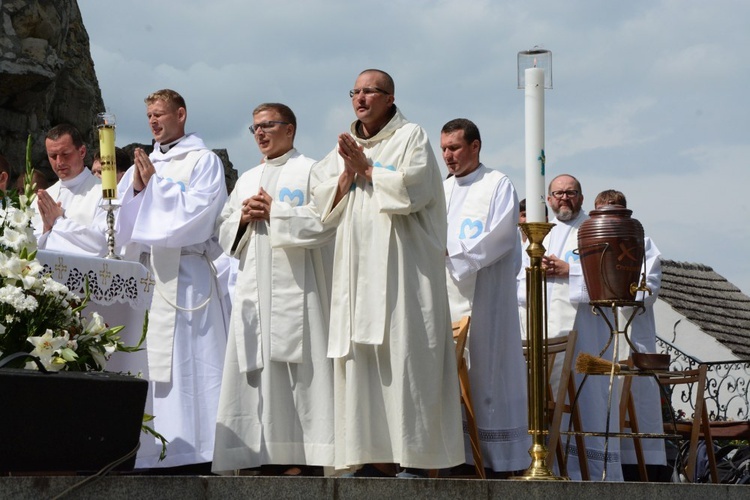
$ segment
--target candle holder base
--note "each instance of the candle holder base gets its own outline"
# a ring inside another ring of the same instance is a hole
[[[105,200],[101,205],[107,213],[106,217],[107,223],[107,228],[106,232],[108,252],[105,256],[106,259],[121,260],[123,259],[115,252],[115,231],[114,226],[115,218],[114,213],[120,206],[119,204],[115,204],[112,200]]]

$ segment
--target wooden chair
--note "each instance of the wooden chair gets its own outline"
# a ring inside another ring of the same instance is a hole
[[[624,433],[627,428],[634,435],[632,436],[634,450],[636,457],[636,463],[641,481],[648,482],[648,475],[641,440],[638,436],[639,430],[637,413],[631,389],[632,383],[634,377],[625,376],[623,381],[622,390],[619,407],[620,423],[620,432]],[[633,366],[631,358],[624,362],[631,367]]]
[[[456,356],[456,362],[458,370],[461,403],[464,408],[475,467],[477,476],[483,479],[486,479],[474,410],[472,401],[468,370],[464,354],[469,332],[470,316],[464,316],[457,322],[453,322],[453,337],[455,342]]]
[[[567,476],[567,470],[563,445],[561,435],[562,418],[564,413],[568,413],[572,421],[573,432],[581,432],[583,427],[581,417],[578,408],[572,408],[571,404],[575,397],[576,389],[573,367],[577,334],[576,330],[571,330],[567,336],[557,337],[547,340],[547,389],[548,441],[547,465],[552,468],[556,459],[559,466],[560,475]],[[589,476],[584,436],[576,433],[575,440],[579,453],[578,457],[582,480],[588,480]],[[562,366],[559,384],[556,393],[548,382],[556,360],[562,355]],[[524,339],[523,344],[524,355],[528,360],[528,343]]]
[[[665,372],[657,375],[660,384],[664,387],[685,384],[692,384],[695,396],[694,418],[692,422],[665,422],[665,432],[673,432],[689,439],[689,448],[688,461],[685,472],[686,476],[691,482],[695,482],[695,468],[697,460],[698,443],[701,438],[705,440],[711,479],[715,484],[719,482],[710,423],[704,399],[704,392],[706,387],[707,365],[700,364],[697,369],[681,371]]]

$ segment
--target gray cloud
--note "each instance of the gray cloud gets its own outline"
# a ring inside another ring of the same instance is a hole
[[[118,142],[150,141],[142,98],[157,88],[172,87],[186,96],[189,113],[188,128],[200,133],[212,147],[226,147],[236,168],[243,171],[257,164],[261,157],[247,129],[254,106],[263,101],[280,101],[290,105],[298,116],[297,147],[308,156],[320,158],[333,149],[336,134],[345,131],[353,117],[347,93],[360,69],[377,66],[390,72],[397,82],[396,102],[410,119],[425,127],[438,154],[440,128],[447,120],[461,116],[475,120],[483,134],[482,161],[509,174],[523,198],[523,91],[517,89],[516,54],[538,44],[553,51],[554,89],[546,93],[546,149],[550,176],[569,171],[583,181],[587,210],[600,190],[614,187],[625,192],[632,208],[667,259],[707,264],[749,293],[750,266],[737,257],[750,251],[750,238],[746,238],[747,190],[750,180],[746,85],[750,75],[750,63],[743,52],[750,40],[745,24],[750,15],[750,4],[740,0],[689,2],[673,0],[636,0],[631,2],[426,0],[370,2],[346,0],[279,1],[217,0],[208,3],[196,0],[127,1],[79,0],[105,102],[118,117]]]

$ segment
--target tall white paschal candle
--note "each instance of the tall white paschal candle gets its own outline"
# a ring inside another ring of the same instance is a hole
[[[545,211],[545,165],[544,142],[544,84],[545,78],[543,69],[534,67],[525,69],[525,169],[526,191],[526,212],[527,222],[546,222]]]

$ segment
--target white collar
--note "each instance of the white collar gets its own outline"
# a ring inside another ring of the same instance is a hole
[[[477,178],[479,176],[482,165],[480,162],[476,169],[470,173],[460,177],[455,177],[455,182],[460,186],[466,186],[474,182]]]
[[[265,157],[265,164],[272,166],[281,166],[285,164],[290,158],[290,157],[296,153],[296,148],[292,148],[284,154],[278,157],[271,159]]]
[[[60,179],[61,186],[62,186],[69,190],[79,186],[85,182],[93,175],[89,169],[84,166],[83,170],[75,177],[71,179]]]

